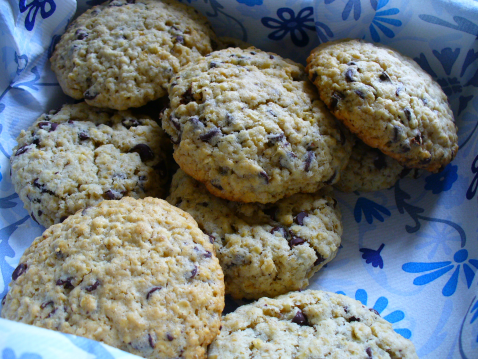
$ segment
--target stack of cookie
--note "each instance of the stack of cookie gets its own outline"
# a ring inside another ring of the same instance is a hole
[[[319,291],[293,292],[306,288],[310,277],[336,256],[343,232],[340,211],[331,186],[347,191],[388,188],[399,178],[422,170],[437,171],[453,159],[457,151],[456,130],[444,93],[415,63],[391,50],[357,41],[323,44],[310,55],[307,67],[230,39],[218,40],[206,19],[195,10],[172,0],[113,0],[89,10],[73,22],[57,46],[51,61],[63,90],[72,97],[86,101],[41,116],[27,131],[22,131],[11,159],[13,184],[33,219],[48,228],[26,251],[12,277],[11,289],[4,301],[2,317],[99,340],[122,349],[149,358],[205,358],[208,350],[211,358],[288,357],[416,357],[412,344],[392,331],[391,325],[358,303],[343,296]],[[225,292],[237,299],[262,299],[225,317],[218,337]],[[162,124],[134,109],[168,94],[169,105],[154,109]]]

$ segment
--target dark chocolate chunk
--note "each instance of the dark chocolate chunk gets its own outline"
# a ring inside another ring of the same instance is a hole
[[[204,134],[199,136],[200,140],[201,140],[204,142],[209,142],[212,138],[222,132],[220,131],[218,127],[214,128]]]
[[[71,282],[73,278],[74,277],[70,277],[64,280],[60,279],[59,278],[56,282],[56,285],[65,287],[63,288],[65,289],[73,289],[74,287],[72,283]]]
[[[180,35],[179,35],[175,37],[175,42],[180,44],[184,44],[184,37]]]
[[[43,309],[48,306],[51,305],[55,304],[54,303],[53,301],[49,301],[42,303],[40,307],[42,309]]]
[[[209,258],[213,257],[212,256],[212,252],[208,251],[206,251],[206,254],[205,252],[204,257]]]
[[[274,56],[272,55],[269,56],[270,59],[274,59]]]
[[[302,238],[294,235],[292,235],[292,237],[289,243],[289,244],[291,248],[298,245],[301,245],[307,242]]]
[[[15,280],[20,276],[26,272],[27,268],[27,264],[25,263],[20,263],[13,272],[12,275],[12,280]]]
[[[345,95],[342,93],[337,91],[333,93],[330,102],[330,107],[334,109],[338,106],[339,101],[345,99]]]
[[[39,128],[44,130],[48,130],[48,132],[52,132],[55,131],[58,126],[58,123],[46,122],[39,122],[38,125]]]
[[[213,68],[217,67],[217,63],[213,62],[212,61],[209,65],[209,68]]]
[[[354,73],[353,69],[349,68],[345,73],[345,78],[347,82],[354,82],[355,80],[353,78]]]
[[[258,174],[265,179],[266,184],[268,184],[270,180],[270,178],[266,172],[264,171],[262,171]]]
[[[431,159],[431,155],[430,157],[426,158],[420,160],[420,164],[426,164],[430,163],[432,158]]]
[[[54,315],[57,309],[58,308],[54,308],[48,315],[46,318],[50,318],[53,314]]]
[[[122,198],[123,197],[122,193],[114,190],[108,190],[104,193],[108,199],[113,200],[118,200]]]
[[[325,258],[322,256],[316,251],[315,252],[315,253],[317,257],[316,261],[314,262],[314,266],[316,266],[325,261]]]
[[[15,152],[15,156],[21,155],[22,154],[28,151],[29,150],[28,145],[24,145],[17,149],[16,154]]]
[[[356,62],[352,61],[351,61],[346,65],[352,66],[357,65]]]
[[[382,170],[382,169],[387,167],[386,156],[380,151],[376,151],[377,155],[374,160],[374,165],[378,170]]]
[[[357,89],[358,90],[354,90],[355,94],[357,94],[361,99],[365,99],[365,94],[361,91]]]
[[[402,84],[400,84],[397,86],[396,93],[395,91],[396,96],[400,96],[399,95],[403,88],[404,88]]]
[[[126,128],[128,129],[132,127],[136,127],[141,125],[142,123],[143,122],[139,120],[134,118],[127,118],[123,120],[122,121],[122,125]]]
[[[148,334],[148,340],[150,346],[152,346],[150,347],[154,349],[155,348],[155,344],[151,335],[152,334]]]
[[[272,134],[267,136],[268,142],[268,143],[272,145],[278,142],[281,142],[285,137],[286,136],[282,133],[278,134]]]
[[[354,317],[356,316],[351,316],[353,317],[348,318],[348,322],[355,322],[355,321],[359,322],[362,320],[359,318]]]
[[[220,190],[223,190],[223,187],[220,185],[213,182],[211,182],[211,185],[216,188]]]
[[[423,98],[421,99],[424,105],[427,105],[428,104],[428,100],[425,98]]]
[[[272,234],[276,233],[274,232],[279,232],[281,233],[283,237],[287,239],[289,237],[289,233],[288,232],[285,228],[280,226],[275,226],[277,227],[272,228],[270,232]]]
[[[381,81],[386,81],[391,82],[391,78],[389,76],[386,71],[385,71],[381,73],[379,77]]]
[[[303,222],[304,218],[308,217],[308,213],[304,211],[298,213],[296,217],[294,218],[294,222],[302,226],[303,226]]]
[[[149,300],[150,296],[155,292],[163,288],[161,287],[153,287],[147,294],[146,299]]]
[[[194,126],[195,127],[197,127],[200,123],[201,122],[197,116],[193,116],[188,119],[190,123],[191,122]]]
[[[209,234],[207,234],[209,238],[211,244],[214,244],[215,238],[215,237]]]
[[[88,33],[83,29],[77,29],[75,33],[76,36],[78,40],[82,40],[88,37]]]
[[[168,332],[166,336],[168,341],[173,341],[174,339],[174,337],[170,334]]]
[[[80,132],[78,135],[79,140],[83,141],[86,140],[87,140],[91,137],[85,132]]]
[[[190,86],[187,91],[183,93],[182,98],[180,102],[180,104],[187,104],[192,101],[194,100],[194,98],[192,94],[192,89]]]
[[[86,291],[91,292],[97,289],[97,287],[101,284],[99,280],[96,280],[94,284],[87,286],[85,288]]]
[[[198,267],[195,265],[193,270],[191,272],[191,277],[190,277],[191,279],[195,277],[197,275],[198,271]]]
[[[367,356],[368,354],[369,359],[372,359],[373,358],[372,353],[372,349],[369,347],[367,347],[366,350],[365,349]]]
[[[412,120],[411,119],[411,113],[410,109],[406,108],[404,109],[404,113],[408,121]]]
[[[369,310],[373,313],[374,313],[379,316],[380,316],[380,313],[376,310],[373,308],[369,308]]]
[[[92,100],[96,98],[98,94],[98,93],[93,92],[89,90],[86,90],[84,94],[84,98],[87,100]]]
[[[129,152],[135,152],[139,154],[142,161],[145,162],[155,159],[153,158],[155,157],[153,152],[149,146],[145,144],[138,144],[132,148]]]
[[[418,145],[422,145],[423,142],[422,135],[419,130],[417,134],[414,138],[412,138],[410,142],[412,143],[410,144]]]
[[[32,144],[36,144],[34,145],[39,146],[40,142],[40,139],[37,137],[35,137],[32,142]]]
[[[300,310],[298,310],[298,311],[292,320],[292,322],[297,324],[300,325],[308,325],[308,320],[305,314]]]
[[[39,209],[37,213],[38,215],[39,216],[40,216],[44,213],[40,210]]]
[[[310,151],[307,151],[306,159],[305,160],[304,171],[307,172],[309,171],[310,167],[312,161],[315,156],[314,152]]]
[[[398,142],[399,138],[399,133],[400,135],[401,130],[398,126],[394,126],[393,129],[393,136],[392,141],[394,142]]]
[[[337,175],[337,173],[335,170],[334,172],[330,178],[326,181],[324,183],[328,185],[332,184],[335,179]]]
[[[349,310],[348,306],[344,306],[344,308],[343,308],[345,313],[348,313],[348,308]]]

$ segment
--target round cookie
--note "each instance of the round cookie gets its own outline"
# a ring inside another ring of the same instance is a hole
[[[88,10],[72,23],[57,45],[51,59],[52,67],[64,92],[75,99],[84,99],[90,105],[123,110],[133,107],[138,107],[167,94],[167,85],[180,67],[212,51],[217,39],[207,19],[193,8],[174,0],[113,0]]]
[[[326,184],[332,184],[338,180],[340,171],[346,164],[352,147],[349,132],[338,123],[317,96],[316,90],[307,78],[302,66],[273,54],[250,48],[245,51],[236,47],[215,52],[182,69],[169,86],[170,106],[162,115],[163,128],[172,138],[174,145],[174,157],[179,166],[188,174],[205,184],[208,190],[216,196],[235,201],[269,203],[299,192],[314,192]]]
[[[77,211],[97,203],[105,199],[119,199],[125,196],[140,198],[148,196],[163,197],[168,190],[170,177],[169,170],[171,160],[168,156],[168,139],[157,123],[147,116],[137,117],[126,111],[107,110],[91,107],[84,103],[72,105],[64,105],[58,113],[54,111],[43,115],[26,130],[22,130],[17,140],[18,144],[10,157],[12,181],[26,209],[36,221],[46,227],[59,222]]]
[[[347,358],[408,359],[418,359],[413,343],[394,331],[392,325],[371,309],[367,309],[358,301],[339,294],[321,291],[307,290],[308,291],[290,293],[273,299],[263,298],[251,304],[240,307],[234,312],[223,317],[221,333],[209,347],[208,359],[266,358],[270,359],[291,358],[330,358],[343,359]]]
[[[352,154],[346,167],[341,173],[339,181],[333,186],[342,192],[365,191],[375,191],[389,188],[395,184],[400,179],[408,176],[414,178],[418,178],[421,170],[417,169],[410,169],[402,166],[394,159],[386,155],[379,150],[365,145],[362,141],[357,140],[352,150]]]
[[[146,358],[206,358],[206,348],[218,333],[224,302],[223,274],[208,236],[201,231],[190,215],[159,199],[147,198],[140,201],[129,197],[118,201],[105,201],[71,216],[62,223],[50,227],[26,250],[12,276],[11,286],[0,314],[4,318],[93,339]]]
[[[394,158],[404,166],[410,168],[421,168],[433,172],[441,171],[455,156],[458,150],[457,139],[457,132],[452,112],[448,104],[446,96],[439,85],[413,60],[381,45],[376,45],[358,40],[342,40],[322,44],[310,53],[307,69],[310,78],[319,90],[320,96],[335,116],[368,145],[375,148]]]
[[[173,179],[170,194],[167,201],[191,214],[198,223],[200,228],[214,240],[216,253],[224,272],[226,292],[237,298],[256,299],[265,296],[274,296],[307,287],[310,277],[335,257],[340,245],[342,230],[341,215],[332,193],[332,188],[328,186],[313,194],[296,194],[272,204],[245,203],[233,202],[215,197],[207,191],[204,185],[185,174],[182,170],[178,170]]]

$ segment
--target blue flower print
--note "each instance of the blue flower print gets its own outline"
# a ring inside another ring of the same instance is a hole
[[[467,285],[469,289],[475,276],[475,272],[471,266],[472,266],[478,269],[478,259],[469,259],[468,263],[464,263],[468,258],[468,251],[465,249],[461,249],[454,254],[453,261],[425,263],[419,262],[413,262],[405,263],[401,269],[408,273],[417,273],[430,272],[415,278],[413,282],[414,285],[425,285],[439,278],[455,268],[453,273],[443,288],[442,293],[445,296],[452,296],[455,292],[457,287],[461,266],[463,266],[463,270]]]
[[[14,351],[13,350],[9,348],[5,348],[2,352],[2,359],[16,359],[16,356]],[[22,355],[17,358],[20,359],[42,359],[42,356],[39,355],[34,353],[23,353]]]
[[[241,3],[251,7],[257,5],[261,5],[263,4],[263,0],[235,0],[239,3]]]
[[[374,310],[379,313],[382,317],[384,319],[391,323],[392,325],[401,321],[405,318],[404,312],[400,310],[396,310],[384,316],[382,314],[386,308],[388,306],[389,302],[387,298],[382,296],[378,298],[372,308]],[[368,296],[367,292],[363,289],[358,289],[355,294],[355,299],[361,302],[364,306],[368,306],[367,304],[368,300]],[[405,328],[394,328],[394,331],[403,336],[404,338],[409,339],[412,334],[410,330]],[[336,293],[345,295],[345,293],[340,291]]]
[[[470,200],[474,197],[478,188],[478,155],[477,155],[474,160],[471,167],[471,170],[474,175],[474,177],[466,193],[466,197],[469,201]]]
[[[28,10],[27,15],[25,19],[25,27],[28,31],[32,30],[35,24],[35,21],[38,11],[40,11],[41,17],[45,19],[51,16],[54,12],[56,8],[56,3],[52,0],[34,0],[28,4],[26,4],[26,0],[20,0],[19,5],[20,12],[23,13]]]
[[[391,216],[391,212],[383,206],[364,197],[360,197],[357,201],[354,210],[354,216],[357,223],[360,223],[362,218],[362,211],[364,215],[366,220],[371,225],[374,217],[381,222],[384,222],[384,218],[382,215],[382,213],[387,216]]]
[[[315,32],[315,27],[313,24],[313,7],[305,7],[296,16],[294,11],[289,8],[279,8],[277,11],[277,15],[280,20],[269,17],[265,17],[261,19],[262,24],[266,27],[273,29],[277,29],[268,35],[268,38],[275,41],[278,41],[282,39],[290,32],[292,41],[297,47],[305,47],[309,42],[309,37],[306,32],[305,29]]]
[[[369,249],[367,248],[361,248],[359,251],[363,253],[362,258],[365,259],[367,264],[371,263],[374,268],[378,267],[383,270],[383,260],[380,254],[385,245],[385,244],[382,243],[380,247],[376,250]]]
[[[327,37],[331,38],[335,36],[334,35],[330,28],[324,23],[317,21],[315,24],[316,31],[319,38],[320,43],[323,43],[328,41]],[[325,35],[324,33],[325,31]]]
[[[437,80],[437,81],[440,85],[447,96],[450,96],[455,93],[461,93],[462,91],[462,87],[459,81],[456,77],[452,78],[442,78]]]
[[[393,38],[395,35],[393,31],[388,27],[383,24],[386,24],[398,27],[402,25],[402,23],[400,20],[388,18],[390,16],[395,15],[399,13],[399,8],[391,8],[391,9],[379,11],[376,12],[371,24],[369,28],[373,41],[380,42],[380,36],[376,28],[376,27],[381,30],[383,34],[389,38]],[[376,6],[376,11],[382,8],[388,4],[389,0],[379,0]]]
[[[447,191],[451,189],[453,184],[458,178],[457,170],[458,166],[450,164],[445,167],[445,169],[439,173],[431,174],[425,178],[425,183],[426,181],[425,188],[427,190],[431,190],[433,194],[438,194],[442,192]]]

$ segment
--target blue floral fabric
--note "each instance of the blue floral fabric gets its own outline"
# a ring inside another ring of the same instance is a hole
[[[345,229],[340,250],[336,258],[312,279],[310,287],[345,294],[376,310],[391,323],[396,332],[413,341],[420,358],[478,358],[478,159],[478,1],[409,0],[179,0],[196,8],[209,18],[218,34],[240,38],[262,49],[274,52],[304,64],[309,52],[321,43],[342,38],[357,38],[385,44],[411,57],[439,83],[448,97],[457,123],[460,149],[455,160],[438,174],[426,173],[416,180],[405,178],[387,190],[370,193],[337,193]],[[78,13],[103,1],[99,0],[0,0],[0,64],[3,74],[0,78],[0,299],[6,294],[11,275],[23,251],[44,229],[32,221],[15,192],[10,179],[9,160],[17,135],[43,112],[60,106],[67,101],[49,67],[48,58],[78,7]],[[0,358],[55,358],[60,352],[50,348],[64,348],[62,357],[82,358],[90,357],[105,358],[134,357],[88,340],[0,320]],[[238,304],[229,301],[228,311]]]

